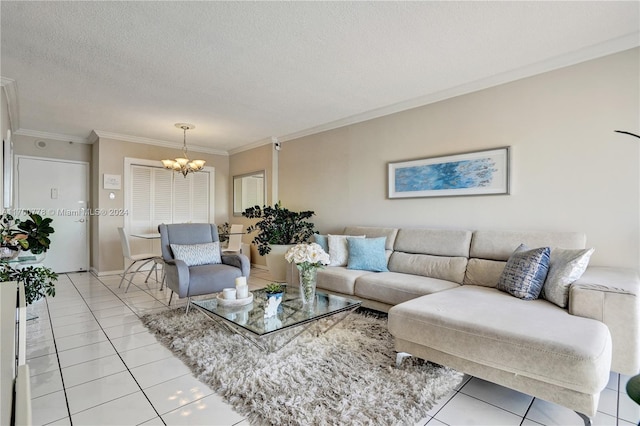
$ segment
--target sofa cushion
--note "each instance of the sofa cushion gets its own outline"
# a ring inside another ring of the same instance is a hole
[[[330,261],[329,266],[346,266],[348,262],[348,255],[349,255],[347,239],[348,237],[357,238],[365,238],[364,235],[357,236],[343,235],[334,235],[328,234],[328,241]]]
[[[570,285],[581,277],[585,271],[589,263],[590,258],[594,250],[593,248],[578,250],[574,250],[559,248],[553,248],[551,251],[549,269],[542,291],[541,296],[547,300],[561,307],[567,307],[569,294],[569,289]]]
[[[374,274],[373,272],[358,270],[352,270],[345,267],[328,267],[317,270],[317,288],[328,290],[328,291],[350,295],[354,294],[355,281],[359,277],[366,274]]]
[[[506,262],[472,258],[469,259],[465,274],[464,283],[466,285],[477,285],[496,288],[506,264]]]
[[[459,284],[463,283],[467,262],[467,258],[461,257],[454,257],[436,256],[421,254],[414,254],[399,252],[394,252],[390,259],[388,267],[389,271],[434,278],[451,281]]]
[[[498,283],[497,288],[519,298],[526,300],[532,300],[538,298],[547,275],[549,262],[550,248],[544,247],[530,250],[522,243],[511,256],[507,262]]]
[[[387,272],[387,260],[385,252],[385,237],[373,238],[353,238],[347,237],[349,256],[347,268],[352,269],[376,272]]]
[[[542,299],[526,301],[513,297],[496,289],[476,286],[461,286],[457,288],[417,298],[395,306],[389,310],[388,323],[389,330],[394,337],[416,343],[455,356],[512,373],[582,392],[598,393],[605,387],[609,377],[611,358],[611,340],[608,328],[599,321],[571,315],[566,311]]]
[[[531,247],[540,247],[544,246],[553,247],[561,247],[569,249],[581,249],[585,248],[586,237],[584,233],[570,232],[517,231],[479,230],[473,232],[473,237],[471,244],[469,257],[503,261],[506,261],[517,247],[523,243]]]
[[[425,254],[438,256],[459,257],[469,257],[469,249],[471,241],[472,232],[468,230],[438,229],[421,228],[408,228],[399,230],[394,247],[395,251],[418,254]]]
[[[174,258],[185,262],[187,266],[191,266],[211,264],[218,264],[222,263],[219,242],[210,242],[212,243],[180,245],[182,244],[170,244]]]
[[[380,273],[373,273],[361,276],[356,279],[354,292],[355,296],[392,305],[398,304],[414,298],[437,292],[454,288],[460,286],[453,282],[440,279],[408,274],[391,272],[382,272]]]
[[[344,228],[344,235],[365,235],[366,238],[373,238],[384,237],[386,238],[385,245],[385,251],[387,262],[392,254],[398,231],[399,230],[396,228],[374,227],[358,226],[353,226]]]
[[[210,294],[216,292],[220,292],[224,288],[233,286],[235,282],[235,278],[242,276],[242,269],[226,264],[208,264],[206,265],[193,266],[189,268],[189,286],[187,296],[195,295]],[[216,277],[215,281],[211,279],[213,273]]]

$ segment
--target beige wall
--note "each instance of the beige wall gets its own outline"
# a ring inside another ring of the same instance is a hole
[[[153,160],[159,161],[164,158],[174,158],[181,155],[181,150],[104,138],[100,138],[93,146],[93,155],[94,165],[92,191],[92,209],[124,209],[124,203],[123,190],[117,191],[103,189],[100,183],[104,174],[113,174],[120,175],[124,178],[124,157]],[[98,216],[91,218],[96,221],[92,225],[92,258],[91,267],[98,273],[103,274],[123,270],[123,258],[117,228],[124,225],[124,216]],[[215,167],[215,215],[213,219],[215,223],[222,223],[228,221],[230,213],[229,200],[229,157],[225,155],[204,154],[190,151],[191,156],[206,160],[206,166]],[[116,192],[115,200],[109,200],[109,192]]]
[[[56,140],[19,135],[13,135],[14,147],[14,155],[24,155],[38,157],[52,158],[73,161],[91,162],[91,154],[92,148],[90,144],[67,142]],[[43,149],[36,147],[36,141],[44,141],[47,146]]]
[[[345,225],[440,227],[479,229],[564,230],[586,232],[589,246],[596,247],[592,264],[639,268],[640,176],[640,144],[638,139],[613,132],[617,129],[640,133],[639,48],[418,108],[283,143],[279,158],[279,197],[287,208],[298,210],[309,209],[316,211],[315,223],[321,232],[340,232]],[[507,196],[395,199],[387,199],[387,162],[436,156],[502,146],[512,146],[512,194]]]
[[[265,170],[266,180],[266,205],[273,205],[272,193],[274,177],[273,162],[274,149],[272,144],[269,143],[260,147],[235,154],[230,156],[229,171],[229,210],[230,212],[229,223],[236,223],[243,224],[245,229],[256,221],[239,216],[233,216],[233,176],[245,174],[256,171]],[[266,265],[266,261],[257,251],[256,247],[252,244],[251,249],[251,262],[258,265]],[[245,235],[242,242],[249,243],[253,240],[253,235]]]

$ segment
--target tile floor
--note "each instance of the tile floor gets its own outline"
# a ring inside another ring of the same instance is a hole
[[[145,313],[167,309],[168,291],[159,291],[157,282],[151,281],[148,288],[143,282],[145,277],[140,273],[127,293],[118,288],[120,276],[97,277],[89,273],[60,274],[55,297],[39,300],[29,309],[39,317],[28,322],[27,356],[31,374],[33,421],[35,425],[54,424],[99,425],[249,425],[248,421],[238,414],[208,387],[194,378],[187,367],[148,332],[138,318]],[[462,385],[439,402],[418,425],[583,425],[578,416],[571,410],[468,376]],[[612,374],[609,386],[603,391],[595,425],[635,426],[640,418],[640,409],[624,392],[627,377]],[[268,273],[255,268],[249,280],[250,288],[260,288],[269,282]]]

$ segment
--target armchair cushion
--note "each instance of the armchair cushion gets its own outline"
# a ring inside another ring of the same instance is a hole
[[[212,243],[182,245],[180,244],[170,244],[175,259],[181,260],[185,262],[187,266],[194,266],[210,264],[218,264],[222,263],[219,242],[211,242]]]

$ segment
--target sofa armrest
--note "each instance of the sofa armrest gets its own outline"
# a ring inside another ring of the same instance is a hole
[[[631,269],[604,267],[589,267],[580,279],[572,284],[569,295],[569,314],[595,319],[602,322],[609,327],[611,333],[613,346],[612,370],[620,373],[632,375],[637,373],[640,369],[640,279],[637,271]]]
[[[232,255],[221,255],[222,263],[239,268],[242,272],[242,276],[249,277],[250,273],[250,262],[247,256],[240,254],[234,254]]]

